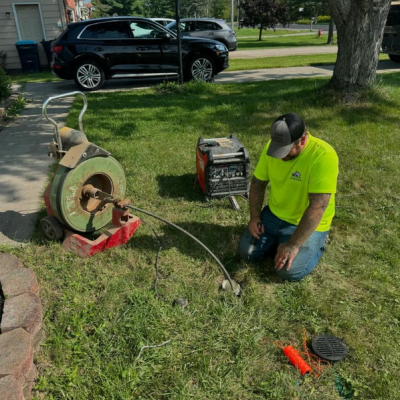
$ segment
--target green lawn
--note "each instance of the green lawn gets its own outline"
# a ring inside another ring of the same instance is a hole
[[[238,38],[238,51],[242,50],[246,50],[276,48],[292,47],[305,46],[317,46],[326,45],[327,39],[327,34],[323,34],[320,38],[316,33],[315,35],[299,36],[275,37],[268,37],[268,35],[264,36],[260,42],[257,37],[251,38]],[[334,40],[336,43],[336,35]]]
[[[49,71],[45,71],[45,72],[34,73],[22,74],[10,75],[13,84],[33,83],[44,82],[61,81],[61,79],[54,75]]]
[[[229,63],[230,65],[228,71],[252,70],[255,69],[283,68],[290,67],[311,66],[335,64],[337,55],[335,54],[317,54],[315,55],[302,55],[278,57],[257,58],[251,59],[230,59]],[[380,54],[380,61],[388,61],[389,59],[388,54]]]
[[[267,29],[269,30],[263,30],[262,35],[262,37],[277,36],[288,34],[293,34],[302,33],[305,31],[299,30],[287,30],[283,29],[277,30]],[[258,38],[259,34],[259,30],[257,29],[245,28],[241,29],[236,29],[235,32],[237,37],[239,38],[244,37],[253,36]]]
[[[324,87],[326,78],[222,85],[189,84],[178,90],[170,88],[88,95],[89,107],[83,122],[89,140],[110,151],[126,170],[128,195],[136,206],[152,211],[176,223],[196,236],[214,251],[244,290],[240,300],[218,290],[222,277],[214,261],[187,237],[165,225],[146,217],[162,240],[163,248],[159,261],[160,275],[159,290],[166,302],[158,300],[153,296],[154,266],[158,245],[149,226],[144,224],[126,246],[83,260],[64,252],[59,244],[46,242],[37,231],[31,244],[23,248],[1,248],[19,256],[24,264],[35,271],[40,282],[46,332],[42,351],[36,355],[40,376],[35,399],[198,399],[336,399],[356,397],[360,399],[397,399],[400,388],[398,373],[400,366],[400,284],[399,257],[400,251],[399,142],[400,74],[387,74],[363,102],[342,106]],[[235,212],[226,200],[212,201],[206,209],[195,181],[195,148],[198,137],[223,137],[234,133],[249,149],[252,172],[268,136],[268,127],[277,116],[290,111],[302,114],[311,133],[331,143],[338,152],[340,164],[336,215],[331,233],[331,241],[319,265],[311,275],[299,283],[284,283],[275,277],[271,261],[249,266],[238,258],[237,245],[248,220],[247,203],[240,197],[241,211]],[[319,379],[309,375],[303,380],[273,342],[278,340],[302,350],[302,333],[305,328],[308,338],[328,332],[344,339],[350,350],[346,360],[326,368]],[[77,100],[66,124],[76,129],[80,104]],[[175,297],[188,297],[190,306],[184,310],[170,306]],[[170,339],[174,339],[163,347],[145,349],[139,360],[134,362],[142,346],[159,344]],[[339,395],[337,385],[344,387]]]

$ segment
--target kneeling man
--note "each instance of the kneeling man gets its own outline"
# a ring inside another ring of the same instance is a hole
[[[334,149],[327,143],[310,135],[301,117],[293,112],[279,117],[271,126],[271,139],[264,148],[254,174],[250,188],[250,221],[239,245],[239,252],[242,258],[248,261],[262,261],[270,250],[277,247],[275,259],[275,268],[278,275],[283,279],[296,282],[311,273],[318,262],[325,248],[325,243],[335,211],[335,197],[338,173],[338,158]],[[268,205],[263,208],[264,196],[269,181],[270,185]]]

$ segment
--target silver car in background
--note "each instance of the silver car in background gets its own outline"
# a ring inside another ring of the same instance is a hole
[[[224,20],[208,18],[186,18],[180,20],[181,25],[180,28],[183,35],[186,36],[198,37],[212,39],[221,42],[227,47],[229,51],[235,51],[237,48],[237,39],[234,30],[229,27]],[[174,21],[167,25],[166,28],[176,33],[176,21]]]
[[[162,25],[163,26],[165,26],[172,22],[176,21],[175,20],[170,18],[148,18]]]

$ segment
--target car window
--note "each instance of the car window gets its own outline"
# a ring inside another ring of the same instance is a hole
[[[181,30],[184,32],[191,32],[195,30],[195,22],[191,21],[189,21],[181,23]]]
[[[195,30],[197,31],[214,30],[215,30],[215,27],[213,22],[205,21],[196,21],[196,25]]]
[[[154,25],[149,23],[146,21],[141,21],[137,22],[131,22],[130,25],[131,30],[134,38],[139,38],[143,39],[148,38],[157,38],[160,33],[164,32],[160,26],[160,28]]]
[[[117,22],[112,22],[96,24],[89,26],[81,33],[80,38],[89,39],[126,39],[130,37],[128,32],[126,23],[123,21],[115,21]]]
[[[214,25],[214,30],[220,30],[225,29],[217,23],[212,24]]]

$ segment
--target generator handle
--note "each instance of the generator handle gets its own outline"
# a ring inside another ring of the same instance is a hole
[[[83,132],[83,127],[82,120],[83,116],[87,109],[87,99],[83,92],[77,91],[73,91],[75,92],[71,92],[59,95],[48,97],[43,104],[42,112],[44,117],[51,123],[55,126],[55,139],[57,143],[58,147],[58,151],[61,152],[62,150],[62,144],[61,139],[59,133],[59,127],[57,123],[53,119],[48,116],[47,111],[47,107],[50,102],[55,99],[79,95],[82,97],[84,105],[79,115],[78,120],[79,126],[79,130]]]

